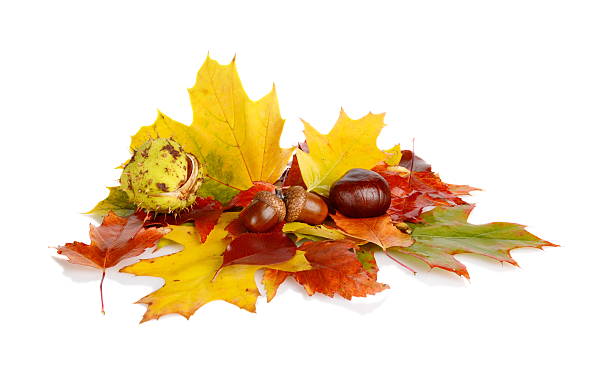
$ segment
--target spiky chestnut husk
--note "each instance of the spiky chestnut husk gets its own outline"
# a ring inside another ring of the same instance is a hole
[[[197,191],[203,179],[200,164],[194,156],[185,152],[178,143],[170,139],[160,138],[148,140],[135,151],[131,160],[125,167],[120,179],[121,189],[126,192],[130,200],[140,208],[144,210],[165,213],[171,213],[187,207],[194,203]]]

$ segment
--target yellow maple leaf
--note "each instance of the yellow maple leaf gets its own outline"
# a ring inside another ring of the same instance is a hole
[[[204,243],[202,244],[198,233],[193,226],[171,226],[172,231],[164,237],[165,245],[170,241],[182,244],[185,249],[174,254],[143,260],[130,266],[124,267],[121,272],[142,276],[151,276],[163,278],[165,282],[164,286],[139,300],[137,303],[148,304],[147,310],[141,322],[156,319],[167,314],[176,313],[188,318],[199,308],[209,302],[216,300],[224,300],[248,311],[255,312],[257,298],[260,294],[255,282],[255,274],[258,269],[267,268],[290,272],[306,270],[311,268],[302,251],[298,251],[292,259],[282,263],[270,265],[233,265],[225,267],[214,277],[223,260],[222,255],[230,241],[225,230],[228,224],[239,215],[235,212],[223,214],[217,224]]]
[[[193,112],[193,121],[191,126],[187,126],[161,113],[152,125],[143,127],[132,137],[131,146],[134,150],[148,139],[161,137],[172,138],[184,147],[186,151],[195,155],[204,166],[208,179],[215,183],[204,183],[202,196],[208,195],[219,196],[214,187],[220,183],[226,186],[225,191],[232,189],[246,190],[256,181],[274,182],[280,177],[294,149],[280,149],[279,142],[285,121],[281,118],[275,87],[269,93],[258,101],[252,101],[245,92],[236,69],[235,58],[229,65],[222,65],[208,57],[198,73],[195,85],[189,91]]]
[[[305,127],[304,131],[310,153],[298,150],[297,155],[303,179],[307,186],[309,191],[313,191],[324,196],[328,196],[331,185],[349,170],[353,168],[362,168],[369,169],[378,163],[384,161],[393,161],[398,160],[399,145],[385,152],[378,149],[376,143],[377,138],[384,125],[384,114],[374,114],[370,113],[360,119],[352,120],[342,109],[339,118],[330,133],[326,135],[320,133],[308,123],[303,121]]]
[[[336,230],[323,225],[314,225],[298,222],[291,222],[285,224],[281,230],[285,233],[293,233],[299,240],[303,239],[320,240],[338,240],[345,239],[347,236]]]

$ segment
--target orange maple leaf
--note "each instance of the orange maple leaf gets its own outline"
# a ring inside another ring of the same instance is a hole
[[[102,286],[107,268],[114,266],[122,260],[142,254],[147,248],[154,247],[163,236],[171,230],[164,228],[144,228],[145,221],[136,215],[123,218],[110,211],[104,218],[102,223],[98,228],[90,224],[90,245],[80,242],[68,243],[60,247],[56,247],[58,254],[65,255],[70,263],[93,267],[102,270],[102,277],[100,283],[101,310],[104,314],[104,306]]]
[[[268,302],[272,300],[278,288],[289,275],[293,276],[305,289],[309,296],[317,292],[332,297],[337,294],[349,300],[353,297],[364,297],[369,294],[374,294],[388,288],[388,285],[377,282],[375,276],[365,270],[354,251],[358,247],[354,242],[347,240],[337,240],[335,241],[328,241],[306,242],[298,248],[306,252],[305,256],[312,266],[311,270],[295,272],[283,272],[271,269],[267,269],[264,274],[263,282],[266,289]]]
[[[381,247],[384,251],[391,247],[408,247],[413,244],[413,240],[409,235],[402,232],[394,226],[389,215],[383,215],[378,217],[366,218],[350,218],[338,213],[330,215],[337,226],[346,233],[353,237],[373,243]]]

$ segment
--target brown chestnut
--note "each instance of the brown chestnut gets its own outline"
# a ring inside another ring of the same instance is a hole
[[[244,227],[251,232],[265,232],[271,229],[285,218],[286,210],[285,205],[281,199],[277,197],[273,192],[262,191],[257,193],[251,203],[240,213],[239,218]]]
[[[345,216],[356,218],[376,217],[385,214],[390,205],[391,199],[391,195],[388,182],[379,174],[373,171],[365,169],[356,168],[348,171],[338,180],[331,186],[329,199],[333,207]]]
[[[306,191],[302,186],[291,186],[282,190],[287,210],[286,221],[289,222],[298,221],[314,225],[322,224],[328,214],[328,207],[325,201],[319,196],[313,193]]]

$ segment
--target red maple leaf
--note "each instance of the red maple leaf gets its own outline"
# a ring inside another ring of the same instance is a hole
[[[283,182],[283,186],[300,186],[306,188],[307,186],[303,180],[298,160],[296,155],[294,155],[290,166],[287,171]]]
[[[298,248],[305,251],[305,256],[312,266],[311,270],[290,273],[267,269],[264,273],[263,281],[266,288],[268,301],[272,300],[279,286],[290,275],[305,288],[309,296],[317,292],[332,297],[337,294],[349,300],[353,297],[363,297],[377,293],[389,287],[377,281],[370,268],[370,274],[366,271],[354,251],[357,247],[354,242],[347,240],[337,240],[335,241],[326,241],[306,242]]]
[[[391,217],[394,222],[419,222],[421,213],[430,207],[441,206],[451,207],[467,204],[458,195],[464,193],[455,193],[449,185],[443,182],[438,175],[430,171],[410,171],[404,167],[398,168],[390,167],[383,163],[376,166],[372,169],[382,175],[388,181],[391,191],[391,205],[387,212]],[[465,192],[466,187],[462,186],[453,186],[460,192]]]
[[[265,233],[243,233],[236,236],[229,244],[223,254],[223,261],[213,277],[216,277],[220,270],[226,266],[238,264],[251,265],[268,265],[280,263],[290,260],[296,253],[297,248],[293,240],[280,230],[280,229]]]
[[[248,189],[240,192],[234,197],[226,207],[226,209],[237,207],[244,207],[248,206],[258,192],[263,191],[275,192],[275,187],[273,184],[266,182],[261,182],[257,181]]]
[[[154,247],[161,238],[171,230],[164,228],[145,228],[145,221],[135,214],[126,218],[120,217],[110,211],[104,218],[102,223],[98,228],[90,224],[90,233],[91,245],[79,242],[68,243],[60,247],[56,247],[58,254],[67,256],[70,263],[93,267],[102,270],[102,277],[100,283],[101,312],[104,313],[104,306],[102,286],[107,268],[114,266],[124,259],[142,254],[147,248]]]
[[[192,206],[174,214],[157,214],[151,218],[142,210],[135,212],[141,219],[145,219],[145,227],[156,226],[179,225],[183,224],[187,222],[193,221],[196,229],[200,235],[201,242],[204,243],[217,222],[223,211],[223,207],[220,202],[209,197],[205,198],[198,197]]]

